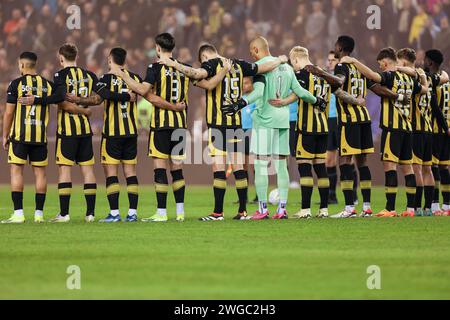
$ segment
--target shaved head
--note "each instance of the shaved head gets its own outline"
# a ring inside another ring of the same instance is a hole
[[[250,46],[250,52],[252,56],[255,60],[259,60],[264,57],[270,55],[269,45],[267,40],[264,37],[260,36],[251,41]]]

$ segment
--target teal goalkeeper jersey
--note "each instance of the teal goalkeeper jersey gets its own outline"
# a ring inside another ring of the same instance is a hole
[[[310,103],[316,103],[316,98],[307,91],[301,87],[291,66],[284,64],[278,67],[274,70],[266,74],[254,77],[254,86],[255,90],[246,98],[249,104],[256,102],[256,107],[253,116],[253,123],[255,128],[259,127],[279,129],[290,129],[290,110],[289,106],[278,108],[270,105],[269,100],[274,99],[282,99],[286,98],[293,92],[301,98]],[[266,63],[275,60],[276,58],[269,56],[257,61],[258,65]]]

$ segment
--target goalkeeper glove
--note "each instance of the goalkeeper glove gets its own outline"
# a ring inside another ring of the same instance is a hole
[[[229,116],[232,116],[239,112],[241,110],[245,108],[248,104],[245,100],[241,98],[236,103],[228,105],[224,105],[222,108],[222,113],[223,113]]]
[[[327,108],[327,103],[324,99],[320,97],[316,97],[316,101],[317,100],[315,104],[312,105],[317,108],[318,108],[320,112],[325,112]]]

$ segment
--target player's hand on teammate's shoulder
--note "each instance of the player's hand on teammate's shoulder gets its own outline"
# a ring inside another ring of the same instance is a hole
[[[309,65],[305,66],[304,70],[314,75],[319,76],[322,74],[323,70],[317,66],[310,64],[312,65]]]
[[[282,55],[277,58],[280,60],[281,64],[284,64],[289,62],[289,58],[285,55]]]
[[[416,70],[417,74],[421,77],[426,77],[426,73],[425,72],[422,68],[416,68]]]
[[[170,58],[165,56],[161,56],[158,60],[157,62],[160,64],[164,65],[168,67],[175,67],[176,65],[176,61]]]
[[[114,75],[118,77],[123,77],[124,73],[123,70],[121,70],[120,66],[113,64],[112,63],[110,70],[110,74]]]
[[[18,98],[18,103],[22,104],[20,105],[24,105],[28,106],[33,105],[35,100],[35,96],[31,95],[32,94],[28,94],[25,96],[21,96],[23,97]]]
[[[223,64],[223,68],[227,70],[228,72],[231,71],[232,66],[232,62],[231,60],[224,57],[219,58],[221,59]]]

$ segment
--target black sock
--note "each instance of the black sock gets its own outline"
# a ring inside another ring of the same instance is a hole
[[[93,215],[95,215],[96,197],[97,188],[97,184],[85,184],[84,187],[84,193],[87,207],[86,212],[86,216]]]
[[[372,177],[371,172],[368,166],[363,167],[359,168],[360,182],[361,193],[362,193],[364,203],[371,203],[371,199]]]
[[[185,191],[186,187],[185,186],[185,182],[183,172],[182,170],[176,170],[178,171],[173,171],[171,172],[172,178],[172,187],[174,194],[175,201],[177,204],[181,204],[185,202]]]
[[[14,211],[21,210],[23,210],[23,192],[12,192],[11,194],[14,207]]]
[[[397,171],[393,170],[395,171],[389,171],[385,173],[385,190],[387,203],[386,204],[386,210],[390,211],[395,211],[396,200],[396,196],[398,191],[398,182]]]
[[[328,208],[329,190],[330,181],[329,180],[325,164],[317,164],[315,165],[314,166],[314,170],[317,176],[318,180],[318,185],[320,197],[320,209]]]
[[[407,198],[407,208],[415,208],[416,187],[416,181],[415,176],[416,175],[413,174],[405,176],[405,182]]]
[[[335,166],[336,167],[331,167],[327,168],[327,172],[329,179],[330,185],[329,192],[330,196],[334,196],[336,195],[337,179],[337,167]]]
[[[314,183],[312,173],[312,164],[303,163],[298,165],[298,169],[300,176],[301,191],[302,199],[302,209],[310,209],[311,207],[311,200],[313,191]],[[328,203],[328,198],[327,201]]]
[[[440,170],[441,182],[441,187],[443,198],[443,204],[448,205],[450,205],[450,173],[448,169],[442,169],[444,170]]]
[[[432,204],[433,200],[433,198],[434,190],[435,186],[425,186],[424,188],[425,202],[424,209],[431,209]]]
[[[344,194],[345,201],[345,205],[348,206],[353,206],[355,202],[354,191],[353,193],[354,175],[354,166],[350,164],[340,165],[341,177],[341,187]]]
[[[358,177],[356,167],[356,165],[353,165],[353,189],[354,201],[355,203],[358,199]]]
[[[168,180],[167,173],[166,169],[155,169],[154,172],[155,187],[156,191],[157,201],[157,205],[158,209],[166,209],[167,207],[167,202],[168,188],[169,188],[168,184]]]
[[[45,202],[46,198],[46,194],[44,194],[36,193],[35,198],[35,207],[36,211],[43,211],[44,209]]]
[[[139,185],[138,178],[135,176],[131,176],[126,179],[127,183],[127,190],[129,202],[129,209],[136,210],[137,210],[138,206],[139,196]]]
[[[120,189],[119,180],[117,176],[107,177],[106,181],[107,197],[109,202],[110,208],[111,211],[115,210],[119,210],[119,201]]]
[[[223,209],[225,193],[226,193],[226,185],[227,187],[226,175],[225,171],[214,172],[214,186],[213,184],[214,192],[215,204],[214,213],[218,214],[222,214],[224,210]]]
[[[437,166],[433,166],[432,169],[433,177],[434,175],[435,185],[433,197],[433,203],[439,203],[440,201],[440,184],[441,180],[439,168]]]
[[[72,183],[60,183],[58,186],[59,197],[60,201],[60,214],[61,216],[65,216],[69,215],[70,200],[71,196],[72,188]]]
[[[422,200],[424,189],[424,187],[422,186],[417,186],[416,189],[415,203],[415,207],[413,207],[417,209],[422,208]]]
[[[247,211],[247,201],[248,183],[248,179],[247,172],[243,170],[239,170],[239,171],[234,172],[235,182],[238,196],[239,200],[239,213],[242,213]]]

